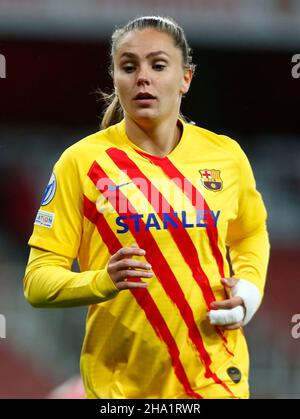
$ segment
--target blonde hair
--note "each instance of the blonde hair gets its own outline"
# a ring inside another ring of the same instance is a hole
[[[161,32],[168,34],[174,41],[175,46],[181,50],[182,54],[183,69],[192,69],[194,74],[195,66],[192,62],[192,52],[190,47],[187,42],[184,31],[173,19],[159,16],[147,16],[134,19],[121,28],[115,30],[112,35],[111,41],[110,62],[109,73],[113,78],[114,68],[114,57],[120,40],[128,33],[137,30],[142,30],[148,28],[153,28]],[[105,103],[105,108],[103,112],[102,120],[100,128],[104,129],[121,121],[124,116],[123,111],[115,91],[109,94],[99,91]]]

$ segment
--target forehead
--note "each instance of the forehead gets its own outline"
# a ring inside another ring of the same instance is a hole
[[[118,59],[125,53],[131,53],[140,56],[146,56],[150,53],[154,51],[159,51],[166,52],[170,56],[174,57],[176,55],[180,57],[181,51],[174,44],[173,38],[169,35],[151,28],[145,29],[132,31],[123,36],[119,42],[116,47],[115,55]]]

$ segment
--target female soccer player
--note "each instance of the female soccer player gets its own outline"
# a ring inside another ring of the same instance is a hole
[[[180,113],[181,98],[189,91],[194,69],[190,50],[183,31],[173,20],[162,17],[140,17],[113,33],[111,53],[111,73],[114,85],[114,93],[103,117],[101,130],[76,143],[66,150],[55,165],[50,181],[45,191],[29,243],[31,250],[24,280],[25,296],[34,307],[65,307],[89,305],[84,342],[81,357],[81,372],[87,398],[248,398],[248,353],[242,326],[249,322],[262,300],[269,252],[265,209],[246,156],[234,140],[185,122]],[[70,272],[73,259],[78,257],[81,273]],[[225,255],[228,247],[234,276],[230,277],[230,267]]]

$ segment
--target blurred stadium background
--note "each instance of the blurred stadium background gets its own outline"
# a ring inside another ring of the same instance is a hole
[[[27,243],[40,200],[54,163],[66,147],[98,129],[101,107],[93,92],[99,87],[106,90],[112,87],[107,71],[109,40],[112,30],[132,18],[143,14],[161,14],[171,16],[183,25],[193,49],[197,72],[190,92],[184,100],[183,108],[184,114],[205,128],[228,135],[237,140],[245,150],[253,166],[259,189],[262,193],[269,213],[269,227],[272,249],[265,300],[254,321],[246,328],[251,356],[251,393],[253,398],[300,398],[300,340],[292,337],[292,316],[299,312],[300,281],[298,265],[300,258],[300,79],[292,77],[292,56],[300,52],[300,1],[294,0],[127,0],[0,0],[0,53],[6,62],[6,72],[1,71],[0,88],[0,312],[6,318],[6,338],[0,337],[0,398],[47,398],[54,387],[78,375],[80,350],[84,332],[86,309],[34,310],[23,298],[22,279],[29,252]]]

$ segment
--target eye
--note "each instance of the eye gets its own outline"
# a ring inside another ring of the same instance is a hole
[[[157,71],[162,71],[166,68],[166,64],[162,63],[155,63],[153,66],[153,68]]]
[[[123,68],[124,72],[129,73],[130,73],[134,72],[135,68],[135,66],[131,64],[127,64],[123,66]]]

